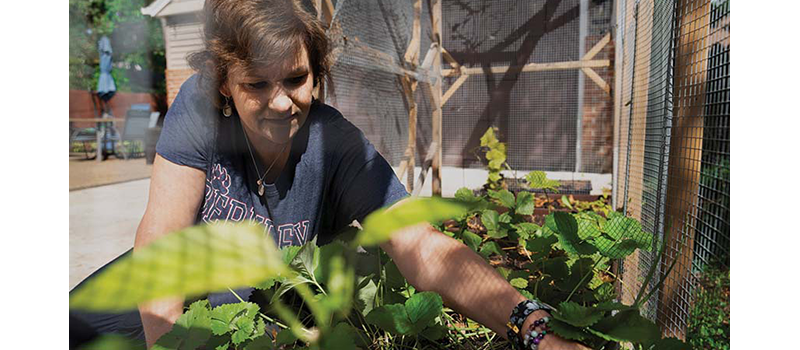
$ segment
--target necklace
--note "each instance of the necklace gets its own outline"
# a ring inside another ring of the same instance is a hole
[[[250,145],[249,140],[244,129],[242,124],[240,124],[245,138],[249,153],[253,162],[256,173],[256,175],[260,177],[257,181],[258,191],[259,196],[264,196],[265,190],[264,182],[263,181],[264,179],[276,163],[277,161],[285,150],[289,143],[288,141],[281,150],[278,155],[269,166],[263,175],[259,174],[259,170]]]

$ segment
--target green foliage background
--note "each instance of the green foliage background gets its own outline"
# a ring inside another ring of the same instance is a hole
[[[163,75],[166,68],[165,50],[160,20],[141,14],[141,8],[146,6],[154,0],[69,0],[70,39],[69,44],[69,89],[95,90],[99,74],[99,54],[97,50],[97,42],[104,34],[110,37],[113,50],[113,66],[112,73],[118,91],[123,92],[165,93],[166,87]],[[151,74],[151,84],[144,86],[131,76],[141,76]],[[142,70],[136,70],[137,65]]]

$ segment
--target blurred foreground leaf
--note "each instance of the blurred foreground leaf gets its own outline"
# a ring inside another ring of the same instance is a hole
[[[424,222],[435,222],[463,215],[468,209],[466,205],[456,201],[437,198],[411,198],[390,209],[386,208],[378,210],[366,217],[362,225],[363,230],[358,233],[355,239],[355,244],[365,246],[374,246],[389,240],[397,230]]]
[[[120,260],[70,295],[70,308],[92,311],[122,311],[136,308],[139,303],[159,298],[182,295],[190,297],[258,283],[289,272],[271,238],[264,233],[264,227],[253,223],[221,224],[196,226],[166,235],[147,246]]]

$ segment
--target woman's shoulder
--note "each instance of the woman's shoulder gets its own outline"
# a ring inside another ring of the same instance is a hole
[[[332,106],[316,101],[312,106],[311,113],[313,114],[313,118],[309,118],[320,127],[318,128],[327,135],[339,135],[344,136],[354,132],[358,133],[360,131],[357,127],[344,117],[344,116],[339,110]]]

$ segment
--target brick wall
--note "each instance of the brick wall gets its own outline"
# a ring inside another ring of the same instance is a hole
[[[167,92],[167,104],[171,107],[172,102],[176,96],[182,84],[194,73],[194,69],[167,69],[165,73],[167,82],[166,84]]]
[[[117,92],[108,103],[112,113],[117,118],[124,118],[127,112],[133,104],[149,104],[152,111],[160,111],[162,116],[166,113],[165,95],[145,93],[137,93]],[[69,118],[94,118],[99,117],[100,105],[100,99],[90,91],[80,90],[69,90]],[[94,127],[96,123],[90,122],[71,122],[71,126],[77,128]]]
[[[582,145],[581,158],[582,167],[579,171],[595,173],[612,173],[613,158],[613,102],[614,72],[613,68],[614,56],[614,43],[612,39],[593,59],[611,59],[611,67],[605,68],[593,68],[596,73],[608,84],[612,87],[611,95],[605,92],[587,76],[584,80],[584,91],[581,144]],[[586,35],[586,46],[584,50],[588,51],[606,34]]]

